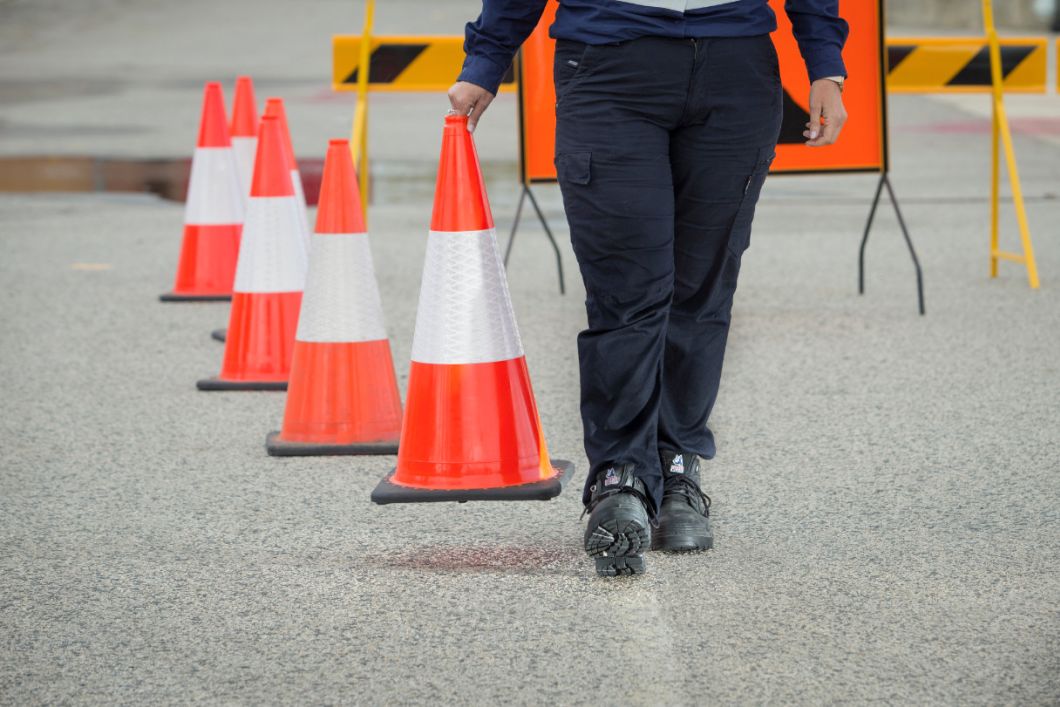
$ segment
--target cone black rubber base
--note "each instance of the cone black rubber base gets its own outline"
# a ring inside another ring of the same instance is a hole
[[[334,456],[357,455],[396,455],[398,451],[398,440],[388,442],[351,444],[347,445],[306,443],[287,441],[279,439],[280,432],[273,432],[268,435],[266,441],[267,452],[271,456]]]
[[[215,329],[210,334],[211,338],[217,341],[224,343],[226,342],[227,334],[227,329]]]
[[[212,302],[231,301],[231,295],[189,295],[173,293],[166,293],[159,296],[160,302]]]
[[[564,460],[551,460],[551,464],[558,472],[556,476],[547,480],[514,486],[483,489],[442,490],[424,489],[398,485],[391,481],[393,471],[378,484],[371,494],[371,501],[380,505],[399,503],[490,501],[519,501],[536,500],[547,501],[559,495],[572,475],[574,467],[572,462]]]
[[[286,391],[288,385],[286,381],[233,381],[223,380],[215,377],[199,380],[196,385],[200,391]]]

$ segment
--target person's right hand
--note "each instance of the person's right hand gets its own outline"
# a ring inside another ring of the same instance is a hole
[[[468,128],[469,132],[473,132],[481,115],[487,108],[494,98],[493,94],[478,85],[458,80],[448,91],[448,95],[452,108],[458,115],[469,115]]]

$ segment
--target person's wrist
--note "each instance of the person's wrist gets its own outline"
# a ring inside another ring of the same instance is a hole
[[[845,76],[827,76],[822,78],[819,80],[824,80],[831,81],[837,84],[842,94],[844,88],[845,80]]]

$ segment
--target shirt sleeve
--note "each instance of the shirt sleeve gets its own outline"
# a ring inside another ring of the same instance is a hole
[[[830,76],[847,76],[841,53],[848,35],[849,29],[847,22],[838,15],[838,0],[786,0],[785,11],[792,23],[793,31],[808,71],[810,82]]]
[[[483,0],[483,9],[477,20],[466,25],[464,49],[466,56],[462,70],[457,80],[473,83],[495,94],[504,75],[510,66],[515,53],[535,28],[546,5],[546,0]]]

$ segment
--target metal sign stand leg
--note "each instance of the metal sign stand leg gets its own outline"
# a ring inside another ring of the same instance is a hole
[[[505,267],[507,267],[526,198],[529,197],[531,203],[554,251],[556,259],[560,293],[565,295],[565,282],[561,254],[558,244],[536,199],[528,185],[523,184],[503,260]]]
[[[859,265],[858,269],[859,283],[859,294],[865,294],[865,251],[871,228],[885,186],[893,206],[903,235],[915,268],[916,276],[919,311],[920,315],[926,315],[925,305],[922,270],[913,244],[887,173],[883,172],[877,187],[868,218],[859,252]]]

